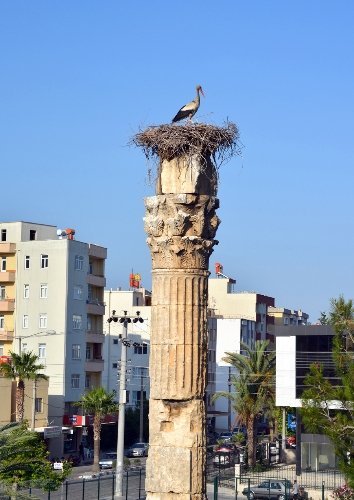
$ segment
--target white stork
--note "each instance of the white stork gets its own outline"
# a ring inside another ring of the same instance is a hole
[[[176,115],[172,120],[173,123],[177,122],[184,119],[188,117],[191,121],[191,118],[195,115],[199,108],[200,104],[200,92],[204,97],[204,93],[202,88],[199,84],[196,87],[196,98],[181,108]]]

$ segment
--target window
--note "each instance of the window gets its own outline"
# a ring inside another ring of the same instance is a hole
[[[48,285],[46,284],[41,284],[40,287],[40,298],[44,299],[44,298],[46,299],[48,295]]]
[[[47,315],[45,314],[40,314],[39,319],[39,328],[47,328]]]
[[[7,238],[7,231],[6,229],[2,229],[1,232],[1,240],[2,242],[6,242]]]
[[[74,389],[79,389],[80,387],[80,374],[72,374],[71,377],[71,387]]]
[[[25,263],[24,265],[25,269],[30,269],[30,256],[26,255],[25,258]]]
[[[113,344],[116,345],[118,344],[118,339],[113,339]]]
[[[48,255],[46,254],[41,254],[41,258],[40,265],[41,268],[48,268]]]
[[[26,300],[27,299],[29,298],[29,293],[30,291],[29,284],[24,284],[24,287],[23,296]]]
[[[38,358],[42,359],[46,358],[46,344],[44,343],[40,343],[38,347]]]
[[[4,315],[0,315],[0,330],[3,330],[5,327],[5,319]]]
[[[284,322],[283,320],[284,324],[284,325],[288,325],[289,323],[289,318],[288,317],[284,317]]]
[[[43,411],[43,399],[41,398],[35,398],[35,412],[38,413],[42,413]]]
[[[4,354],[4,344],[2,343],[0,343],[0,356],[3,356]]]
[[[36,240],[36,230],[30,230],[30,239],[31,241]]]
[[[4,257],[1,257],[1,272],[5,272],[6,270],[6,257],[2,256]]]
[[[147,344],[141,344],[143,345],[134,346],[134,354],[147,354]]]
[[[4,285],[0,285],[0,300],[4,300],[6,298],[5,287]]]
[[[82,328],[82,316],[80,315],[73,315],[73,329],[77,330],[81,330]]]
[[[27,343],[22,343],[21,351],[23,352],[27,352],[28,348],[28,347]]]
[[[80,285],[74,285],[74,296],[73,298],[78,300],[82,300],[83,298],[83,287]]]
[[[72,347],[72,359],[77,360],[81,358],[81,351],[80,353],[81,346],[78,344],[73,344]]]
[[[88,331],[92,331],[92,320],[91,316],[88,316],[87,319],[87,329]]]
[[[83,263],[84,257],[80,255],[76,255],[75,258],[75,270],[83,270]]]
[[[86,360],[92,359],[91,358],[91,349],[90,345],[86,345]]]
[[[23,315],[22,327],[24,328],[28,328],[29,326],[29,316],[27,315]]]
[[[117,369],[118,365],[118,363],[113,363],[112,366],[113,369]]]
[[[85,377],[85,389],[89,389],[91,385],[91,376],[88,374],[86,374]]]

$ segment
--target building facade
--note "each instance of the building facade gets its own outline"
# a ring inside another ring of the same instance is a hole
[[[71,229],[62,231],[53,226],[23,222],[1,222],[0,227],[0,255],[4,273],[0,278],[0,285],[5,284],[5,300],[8,310],[0,312],[4,318],[0,322],[0,330],[3,336],[2,349],[5,356],[10,348],[16,352],[31,351],[38,355],[40,363],[45,366],[44,372],[49,378],[47,427],[52,426],[61,430],[60,435],[51,438],[50,449],[53,455],[69,454],[78,450],[83,429],[77,423],[75,416],[79,411],[75,404],[86,390],[101,384],[103,368],[102,346],[105,338],[103,332],[105,271],[106,248],[78,241],[74,237],[75,231]]]
[[[336,384],[332,351],[334,332],[329,325],[305,325],[303,326],[280,326],[275,328],[276,344],[276,406],[298,408],[302,406],[301,397],[305,387],[304,380],[312,363],[322,364],[325,376],[332,384]],[[336,465],[336,459],[333,446],[328,438],[323,435],[306,433],[301,424],[300,415],[297,410],[296,455],[297,471],[306,470],[318,471],[328,469],[334,469]],[[332,408],[336,408],[335,401]]]

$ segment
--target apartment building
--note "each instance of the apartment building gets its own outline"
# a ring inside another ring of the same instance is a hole
[[[274,340],[271,331],[271,326],[274,320],[268,313],[269,307],[274,306],[275,301],[273,297],[268,296],[255,292],[237,292],[234,290],[236,281],[234,279],[218,275],[218,277],[209,279],[209,294],[208,305],[214,312],[216,316],[224,318],[237,318],[255,322],[255,330],[256,340],[263,340],[267,339],[272,342]]]
[[[105,338],[103,332],[105,271],[106,248],[78,241],[73,229],[59,230],[54,226],[24,222],[1,222],[0,227],[0,255],[1,263],[0,284],[4,299],[0,301],[0,339],[2,352],[5,357],[10,349],[16,352],[31,351],[37,354],[40,362],[45,366],[44,373],[49,377],[47,425],[36,429],[51,437],[49,447],[53,455],[69,454],[77,450],[82,436],[82,421],[75,416],[80,413],[74,403],[78,401],[85,390],[100,385],[103,369],[102,346]]]
[[[148,399],[150,394],[149,373],[150,338],[151,316],[151,305],[152,297],[150,292],[143,288],[138,288],[129,290],[105,290],[104,298],[106,305],[106,312],[104,320],[104,331],[106,338],[104,345],[104,352],[105,364],[102,381],[103,386],[108,390],[119,390],[118,381],[120,375],[121,337],[123,326],[120,322],[107,321],[114,311],[116,316],[122,316],[126,310],[128,315],[133,316],[139,311],[144,322],[128,323],[128,338],[130,342],[127,354],[128,361],[126,381],[127,406],[135,407],[140,402],[141,392],[144,399]],[[216,318],[209,314],[208,319],[208,364],[207,373],[206,404],[208,425],[214,428],[215,405],[212,401],[212,396],[215,392],[216,382],[216,353],[217,331]]]
[[[305,314],[300,308],[299,310],[289,309],[282,307],[268,306],[268,315],[274,318],[274,327],[283,326],[302,326],[307,325],[307,323],[309,316],[306,312]]]
[[[298,408],[302,406],[301,398],[305,387],[304,380],[312,363],[322,364],[324,376],[334,385],[338,383],[335,372],[332,353],[333,347],[334,331],[330,325],[317,325],[289,326],[285,325],[276,327],[275,331],[276,339],[276,406]],[[304,432],[301,423],[300,415],[297,410],[296,447],[296,455],[297,475],[304,469],[317,471],[335,468],[337,464],[333,446],[328,437],[323,435]],[[337,408],[337,404],[334,400],[332,408]]]

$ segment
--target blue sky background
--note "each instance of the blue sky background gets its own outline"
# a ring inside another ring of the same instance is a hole
[[[151,263],[143,229],[144,199],[155,191],[148,177],[149,168],[141,151],[127,145],[131,137],[144,126],[169,122],[179,108],[193,97],[196,83],[202,84],[206,94],[196,118],[221,125],[227,117],[238,124],[244,148],[242,156],[221,167],[219,195],[222,204],[218,214],[222,221],[217,236],[220,242],[209,262],[213,274],[215,261],[223,264],[225,273],[237,279],[237,290],[253,290],[275,297],[278,306],[304,309],[315,322],[321,310],[328,310],[329,299],[343,293],[347,299],[353,297],[354,269],[353,193],[354,169],[353,123],[354,113],[354,3],[350,1],[195,1],[191,2],[141,1],[1,1],[0,5],[0,221],[24,220],[77,228],[77,239],[108,246],[107,278],[109,287],[127,287],[131,269],[142,274],[144,286],[151,287]]]

